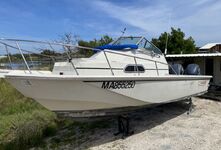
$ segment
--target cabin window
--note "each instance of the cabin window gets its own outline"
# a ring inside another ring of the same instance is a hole
[[[129,73],[137,73],[135,72],[144,73],[145,71],[145,70],[143,66],[144,65],[137,65],[133,64],[135,65],[128,65],[124,68],[124,72]]]

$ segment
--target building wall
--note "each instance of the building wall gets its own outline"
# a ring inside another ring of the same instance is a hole
[[[195,58],[195,63],[199,65],[201,74],[204,75],[205,75],[205,58],[203,57],[198,57],[200,58]]]
[[[213,74],[213,80],[214,84],[221,85],[221,57],[209,57],[214,60],[213,71],[214,71]],[[206,63],[205,65],[206,61],[206,58],[208,57],[200,57],[195,59],[195,63],[199,65],[200,66],[201,74],[204,75],[206,74],[206,67],[205,69]]]
[[[216,84],[221,85],[221,69],[220,71],[221,67],[221,57],[209,57],[214,60],[213,71],[214,71],[213,74],[213,80],[214,84]],[[200,57],[195,59],[195,63],[199,65],[200,66],[201,74],[204,75],[206,74],[206,66],[205,68],[206,64],[205,65],[206,61],[206,58],[208,57]]]
[[[213,79],[215,84],[221,85],[221,69],[220,71],[221,67],[220,69],[221,65],[220,67],[221,63],[221,57],[214,57],[214,75]]]
[[[217,44],[217,45],[211,48],[210,51],[213,52],[221,52],[221,45],[219,44]]]

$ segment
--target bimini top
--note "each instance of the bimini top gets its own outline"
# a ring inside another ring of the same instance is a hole
[[[144,37],[134,37],[131,36],[127,37],[121,37],[114,41],[109,44],[97,47],[96,46],[95,52],[97,48],[98,49],[101,50],[107,49],[112,50],[117,50],[122,51],[129,50],[144,49],[150,51],[151,51],[158,54],[162,54],[161,50],[155,46],[155,45],[150,42]]]

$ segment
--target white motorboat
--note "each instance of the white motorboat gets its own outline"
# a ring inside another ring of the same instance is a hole
[[[0,43],[8,47],[17,49],[23,57],[26,69],[22,71],[14,70],[9,71],[2,76],[13,86],[19,91],[26,96],[32,98],[47,108],[53,111],[77,111],[92,110],[107,109],[129,107],[133,107],[156,104],[156,105],[166,103],[178,101],[207,92],[208,87],[211,76],[193,75],[183,75],[169,74],[169,66],[164,56],[158,48],[151,43],[144,37],[121,37],[108,45],[103,46],[93,49],[98,52],[89,58],[71,58],[67,51],[69,58],[66,62],[55,62],[52,71],[44,71],[32,70],[26,60],[23,54],[24,50],[19,46],[20,42],[32,42],[36,43],[36,41],[1,39]],[[72,47],[76,48],[91,49],[89,48],[67,44],[39,42],[45,44],[49,44],[52,49],[56,46],[61,46],[65,49]],[[7,41],[16,42],[16,46],[8,44]]]

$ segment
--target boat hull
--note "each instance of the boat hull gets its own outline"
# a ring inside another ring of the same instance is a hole
[[[67,78],[63,77],[51,77],[21,76],[13,76],[7,75],[6,80],[10,83],[19,91],[26,96],[34,99],[47,108],[53,111],[78,111],[85,110],[106,109],[136,106],[159,104],[172,102],[180,100],[183,98],[185,98],[203,93],[207,91],[210,77],[202,76],[182,76],[154,77],[95,77],[91,78],[89,77],[77,78],[71,77]]]

